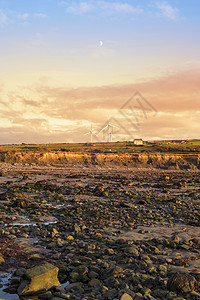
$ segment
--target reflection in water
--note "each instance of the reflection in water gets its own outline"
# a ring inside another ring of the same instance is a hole
[[[3,291],[7,286],[6,286],[9,281],[9,278],[10,280],[12,274],[10,273],[0,273],[0,299],[19,300],[19,298],[17,294],[9,294]],[[2,284],[2,288],[1,286]]]

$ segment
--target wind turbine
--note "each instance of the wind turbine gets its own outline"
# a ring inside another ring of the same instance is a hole
[[[84,135],[90,134],[90,142],[92,145],[93,139],[93,137],[94,133],[92,127],[92,123],[91,125],[91,130],[87,133]]]
[[[107,127],[107,142],[112,142],[113,131],[113,127],[119,128],[118,127],[111,124],[110,123],[109,121],[108,124],[100,131],[104,131]]]

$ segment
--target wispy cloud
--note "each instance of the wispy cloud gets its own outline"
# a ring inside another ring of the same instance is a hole
[[[100,1],[99,4],[100,7],[104,13],[112,14],[113,13],[139,13],[143,12],[143,10],[142,8],[138,8],[126,3],[114,2],[110,2]]]
[[[83,14],[91,12],[96,12],[100,14],[110,14],[121,13],[119,14],[126,13],[124,14],[130,13],[128,14],[142,13],[144,9],[137,7],[136,7],[127,3],[116,2],[102,1],[92,1],[84,2],[82,1],[78,3],[73,3],[69,1],[62,1],[61,0],[60,5],[64,5],[66,8],[66,12],[76,14]]]
[[[73,3],[75,4],[69,4],[69,6],[66,2],[66,11],[69,13],[82,14],[87,13],[94,10],[95,8],[95,6],[86,2],[82,2],[78,4]]]
[[[27,13],[22,14],[18,15],[18,18],[23,20],[27,20],[29,16],[29,14]]]
[[[156,2],[156,7],[157,7],[159,11],[158,15],[163,16],[171,20],[176,20],[178,18],[179,14],[179,12],[177,8],[173,7],[169,4],[166,2]]]
[[[44,19],[48,17],[48,15],[44,13],[37,13],[36,12],[35,17]]]
[[[149,7],[144,5],[136,6],[132,4],[126,2],[118,1],[103,1],[105,0],[99,1],[87,0],[85,1],[60,1],[58,5],[64,6],[67,13],[72,14],[78,15],[82,15],[91,13],[95,13],[101,15],[127,14],[132,15],[149,13]],[[173,21],[179,18],[179,9],[169,4],[168,2],[160,0],[153,2],[152,11],[153,15],[155,15],[166,18]]]
[[[0,26],[1,26],[5,25],[8,21],[8,19],[6,15],[0,10]]]
[[[198,88],[200,83],[200,72],[188,71],[171,75],[147,82],[143,82],[135,84],[112,86],[89,87],[72,89],[64,87],[57,87],[46,84],[39,84],[35,86],[20,89],[8,94],[2,92],[0,96],[0,133],[5,134],[5,138],[2,142],[15,142],[15,136],[11,134],[13,130],[20,141],[31,142],[42,142],[47,141],[49,137],[51,142],[63,142],[66,138],[66,141],[85,141],[84,133],[87,132],[91,121],[95,130],[99,130],[107,120],[114,116],[121,124],[131,127],[127,120],[119,114],[119,110],[124,104],[136,91],[140,91],[143,96],[154,106],[159,113],[155,118],[151,117],[146,121],[141,117],[141,133],[143,137],[152,138],[156,136],[160,138],[182,138],[197,137],[199,134],[199,119],[200,113],[199,98],[200,96]],[[117,138],[122,139],[128,139],[123,130],[118,133]],[[137,103],[132,102],[131,106],[135,109]]]

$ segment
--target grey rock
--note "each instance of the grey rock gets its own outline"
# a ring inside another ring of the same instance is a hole
[[[72,283],[68,285],[64,288],[66,292],[73,290],[75,291],[76,290],[80,290],[81,287],[82,289],[83,283],[79,282],[74,282],[76,283]]]
[[[190,292],[194,291],[196,284],[197,286],[197,282],[196,280],[193,276],[189,274],[180,273],[176,273],[172,275],[171,276],[168,281],[167,284],[168,289],[172,291],[185,292]]]
[[[93,271],[91,271],[88,273],[88,277],[92,279],[95,278],[96,278],[100,275],[99,274]]]
[[[143,300],[144,298],[142,294],[140,293],[136,293],[134,297],[134,300]]]
[[[89,284],[89,286],[93,287],[100,286],[100,280],[93,278],[95,279],[90,280],[88,284]]]
[[[125,252],[129,254],[132,254],[133,257],[138,257],[139,255],[139,253],[136,247],[132,246],[128,247],[127,247]]]
[[[52,298],[52,294],[49,290],[48,292],[41,294],[38,295],[38,298],[41,299],[51,299]]]

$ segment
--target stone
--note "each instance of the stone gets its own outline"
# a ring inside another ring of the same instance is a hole
[[[23,198],[21,199],[19,198],[13,201],[12,206],[13,207],[19,207],[23,209],[24,208],[28,207],[28,198],[27,200],[25,195],[23,200]],[[19,193],[19,195],[20,195],[24,196],[23,195]]]
[[[177,294],[175,292],[171,292],[167,294],[167,299],[171,300],[177,298]]]
[[[118,292],[117,291],[116,289],[110,289],[112,290],[108,290],[104,295],[105,298],[103,299],[110,299],[108,300],[112,299],[116,299],[114,298],[116,297]]]
[[[148,272],[151,273],[156,273],[157,270],[156,266],[152,265],[149,265],[147,268]]]
[[[78,290],[79,291],[81,287],[82,289],[83,283],[79,282],[74,282],[76,283],[72,283],[68,285],[64,288],[66,292],[73,290]]]
[[[52,293],[51,292],[48,292],[38,295],[38,298],[41,299],[51,299],[52,297]]]
[[[122,275],[124,271],[123,268],[119,267],[120,266],[115,266],[111,271],[114,277],[121,277],[121,275]]]
[[[100,284],[100,280],[96,279],[93,279],[89,281],[89,286],[94,287],[101,285]]]
[[[160,254],[160,250],[156,247],[154,247],[154,253],[156,254]]]
[[[151,289],[150,289],[146,287],[145,287],[144,288],[143,287],[141,291],[143,294],[147,294],[151,293]]]
[[[180,237],[178,235],[174,235],[171,239],[172,242],[179,243],[180,241]]]
[[[144,298],[142,294],[140,293],[136,293],[134,299],[135,300],[143,300]]]
[[[91,251],[96,249],[96,246],[94,244],[90,243],[91,244],[86,244],[86,248],[85,246],[86,251]]]
[[[79,266],[73,270],[70,274],[70,282],[84,282],[88,281],[88,277],[87,276],[88,272],[88,268],[86,266],[82,265]]]
[[[17,289],[18,285],[12,285],[2,290],[5,292],[11,294],[16,294],[17,293]]]
[[[108,287],[106,286],[102,286],[101,291],[103,292],[107,292],[108,291]]]
[[[169,279],[167,283],[167,288],[172,291],[184,292],[190,292],[194,291],[196,284],[197,286],[197,282],[196,280],[193,276],[189,274],[179,273],[174,273]]]
[[[65,238],[68,240],[74,240],[74,237],[71,235],[70,235]]]
[[[194,298],[192,299],[198,300],[196,299],[200,300],[200,293],[194,291],[190,293],[192,294],[190,295]]]
[[[181,297],[174,297],[173,300],[187,300],[185,298]]]
[[[143,254],[140,256],[141,260],[147,261],[151,261],[149,256],[145,254]]]
[[[32,295],[39,293],[39,291],[46,291],[53,287],[54,286],[61,286],[58,280],[58,268],[46,262],[40,265],[26,270],[26,272],[24,275],[25,280],[22,281],[17,291],[20,296],[27,295]]]
[[[24,238],[28,238],[30,236],[28,234],[24,233],[22,233],[21,237]],[[15,236],[15,238],[16,238],[16,237]]]
[[[12,239],[16,239],[16,236],[12,234],[9,234],[9,238]]]
[[[4,258],[0,255],[0,264],[5,262]]]
[[[30,254],[27,259],[29,260],[40,259],[41,259],[41,256],[37,253],[33,254]]]
[[[67,299],[71,299],[71,295],[67,295],[65,298],[57,297],[53,297],[52,300],[60,300]]]
[[[88,277],[92,279],[95,278],[97,278],[99,276],[98,273],[94,272],[95,271],[91,271],[88,273]]]
[[[16,270],[15,275],[21,277],[25,274],[26,270],[25,268],[20,268]]]
[[[156,298],[157,300],[157,298],[164,299],[166,298],[166,294],[167,295],[167,299],[171,299],[172,298],[168,298],[168,294],[169,295],[167,291],[160,288],[156,288],[153,292],[153,293]],[[176,295],[177,294],[173,293],[174,294]]]
[[[114,250],[111,248],[107,248],[109,249],[105,249],[104,253],[107,255],[114,255]]]
[[[167,271],[167,266],[163,265],[159,265],[158,269],[163,272],[166,273]]]
[[[21,278],[19,277],[14,276],[16,277],[12,277],[11,282],[11,284],[19,284],[21,280]]]
[[[133,299],[129,294],[125,293],[121,296],[120,300],[133,300]]]
[[[158,300],[152,296],[148,294],[145,294],[144,297],[145,300]]]
[[[53,292],[65,293],[65,289],[61,287],[55,286],[54,285],[51,289],[52,293]]]
[[[70,294],[67,294],[59,292],[55,292],[54,294],[53,292],[54,297],[50,299],[55,300],[70,299],[71,299],[71,298]]]
[[[126,253],[132,254],[133,257],[138,257],[139,255],[139,253],[137,249],[133,246],[129,247],[126,248]]]
[[[81,228],[77,225],[79,224],[75,224],[74,227],[74,231],[77,233],[81,231]]]
[[[59,234],[59,233],[54,227],[52,230],[52,237],[56,236],[55,235]]]

